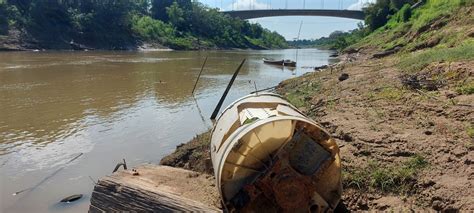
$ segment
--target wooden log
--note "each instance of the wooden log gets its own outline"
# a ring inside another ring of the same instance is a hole
[[[94,188],[90,205],[89,212],[121,212],[125,211],[134,212],[222,212],[216,207],[219,203],[218,193],[214,185],[214,178],[211,176],[177,168],[147,164],[135,168],[139,175],[134,175],[128,171],[120,171],[100,179]]]

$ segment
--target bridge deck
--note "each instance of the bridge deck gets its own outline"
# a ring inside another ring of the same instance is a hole
[[[266,17],[285,16],[320,16],[337,17],[354,19],[363,20],[365,16],[363,11],[353,10],[334,10],[312,9],[267,9],[265,10],[244,10],[224,11],[221,13],[227,14],[233,17],[244,19],[249,19]]]

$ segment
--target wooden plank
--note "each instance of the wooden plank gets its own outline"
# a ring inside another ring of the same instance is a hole
[[[177,168],[147,164],[135,168],[139,174],[134,176],[131,172],[125,171],[120,171],[111,175],[100,179],[94,188],[90,204],[89,212],[116,212],[120,211],[145,212],[174,212],[178,211],[195,212],[222,212],[217,207],[219,204],[219,198],[217,190],[214,185],[214,178],[211,176]]]

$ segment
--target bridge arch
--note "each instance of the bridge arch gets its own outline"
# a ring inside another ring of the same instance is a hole
[[[313,9],[266,9],[262,10],[243,10],[225,11],[221,12],[232,17],[244,19],[250,19],[267,17],[284,16],[320,16],[335,17],[355,19],[360,20],[364,20],[365,15],[363,11],[355,10],[335,10]]]

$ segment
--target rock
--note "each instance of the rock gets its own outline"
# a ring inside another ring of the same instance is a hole
[[[328,57],[336,57],[340,56],[336,53],[332,54]]]
[[[328,65],[321,65],[323,66],[318,66],[313,69],[315,70],[319,70],[328,68]]]
[[[452,99],[456,97],[458,95],[456,93],[452,92],[446,92],[445,95],[448,99]]]
[[[349,77],[350,76],[346,73],[342,73],[340,77],[338,79],[339,81],[343,81],[348,79]]]
[[[341,130],[335,135],[334,136],[334,137],[344,141],[347,142],[352,142],[353,140],[352,136],[348,133],[345,132]]]
[[[451,153],[457,157],[458,157],[458,158],[463,156],[467,154],[467,151],[464,149],[460,147],[455,147],[457,148],[453,149]]]
[[[420,183],[420,186],[424,188],[427,188],[432,186],[436,184],[433,180],[424,180],[424,181]]]
[[[465,159],[464,162],[464,164],[469,165],[470,165],[474,162],[470,159]]]
[[[432,204],[432,208],[437,211],[439,211],[443,210],[443,205],[441,201],[439,200],[434,200]]]
[[[353,48],[349,48],[345,50],[344,49],[344,53],[351,54],[357,53],[360,51],[357,49]]]

